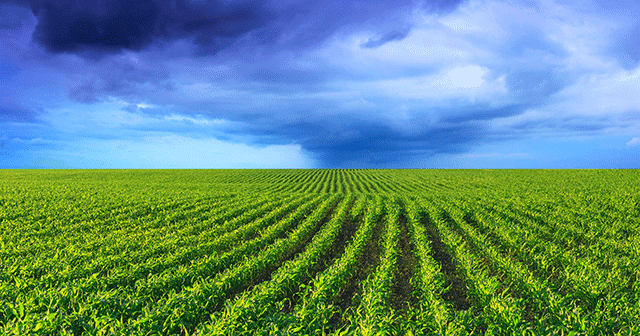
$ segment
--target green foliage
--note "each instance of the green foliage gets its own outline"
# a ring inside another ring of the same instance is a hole
[[[640,172],[600,170],[353,170],[0,170],[0,334],[15,335],[292,335],[640,335]]]

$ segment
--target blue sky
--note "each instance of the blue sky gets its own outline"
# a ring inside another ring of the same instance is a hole
[[[528,0],[405,1],[317,0],[240,1],[166,0],[58,1],[17,0],[0,2],[0,168],[640,168],[640,4],[635,0],[608,1]]]

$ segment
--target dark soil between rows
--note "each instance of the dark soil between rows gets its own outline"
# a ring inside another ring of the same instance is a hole
[[[441,270],[445,277],[445,287],[449,289],[442,294],[443,299],[451,302],[456,310],[468,310],[470,307],[470,303],[468,299],[468,293],[466,285],[463,280],[459,278],[456,272],[456,267],[451,257],[446,251],[445,245],[440,238],[437,232],[434,228],[434,224],[430,222],[428,218],[423,216],[422,223],[425,228],[429,238],[432,251],[432,256],[441,266]]]
[[[406,312],[410,306],[414,306],[417,302],[417,298],[413,295],[414,289],[410,279],[414,278],[416,263],[416,259],[413,250],[409,235],[406,217],[403,210],[400,214],[399,219],[401,230],[399,245],[398,266],[397,271],[392,289],[393,294],[392,299],[392,304],[395,311],[402,313]]]

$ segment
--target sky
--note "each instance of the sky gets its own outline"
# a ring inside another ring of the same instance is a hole
[[[504,0],[367,0],[271,0],[267,1],[201,0],[0,0],[0,168],[640,168],[640,3],[636,0]]]

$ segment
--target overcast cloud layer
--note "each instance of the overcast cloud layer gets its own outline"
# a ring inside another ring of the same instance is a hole
[[[0,1],[0,168],[276,168],[280,167],[367,168],[640,168],[640,4],[636,1],[499,1],[495,0],[435,1],[198,1],[194,0],[34,1]]]

